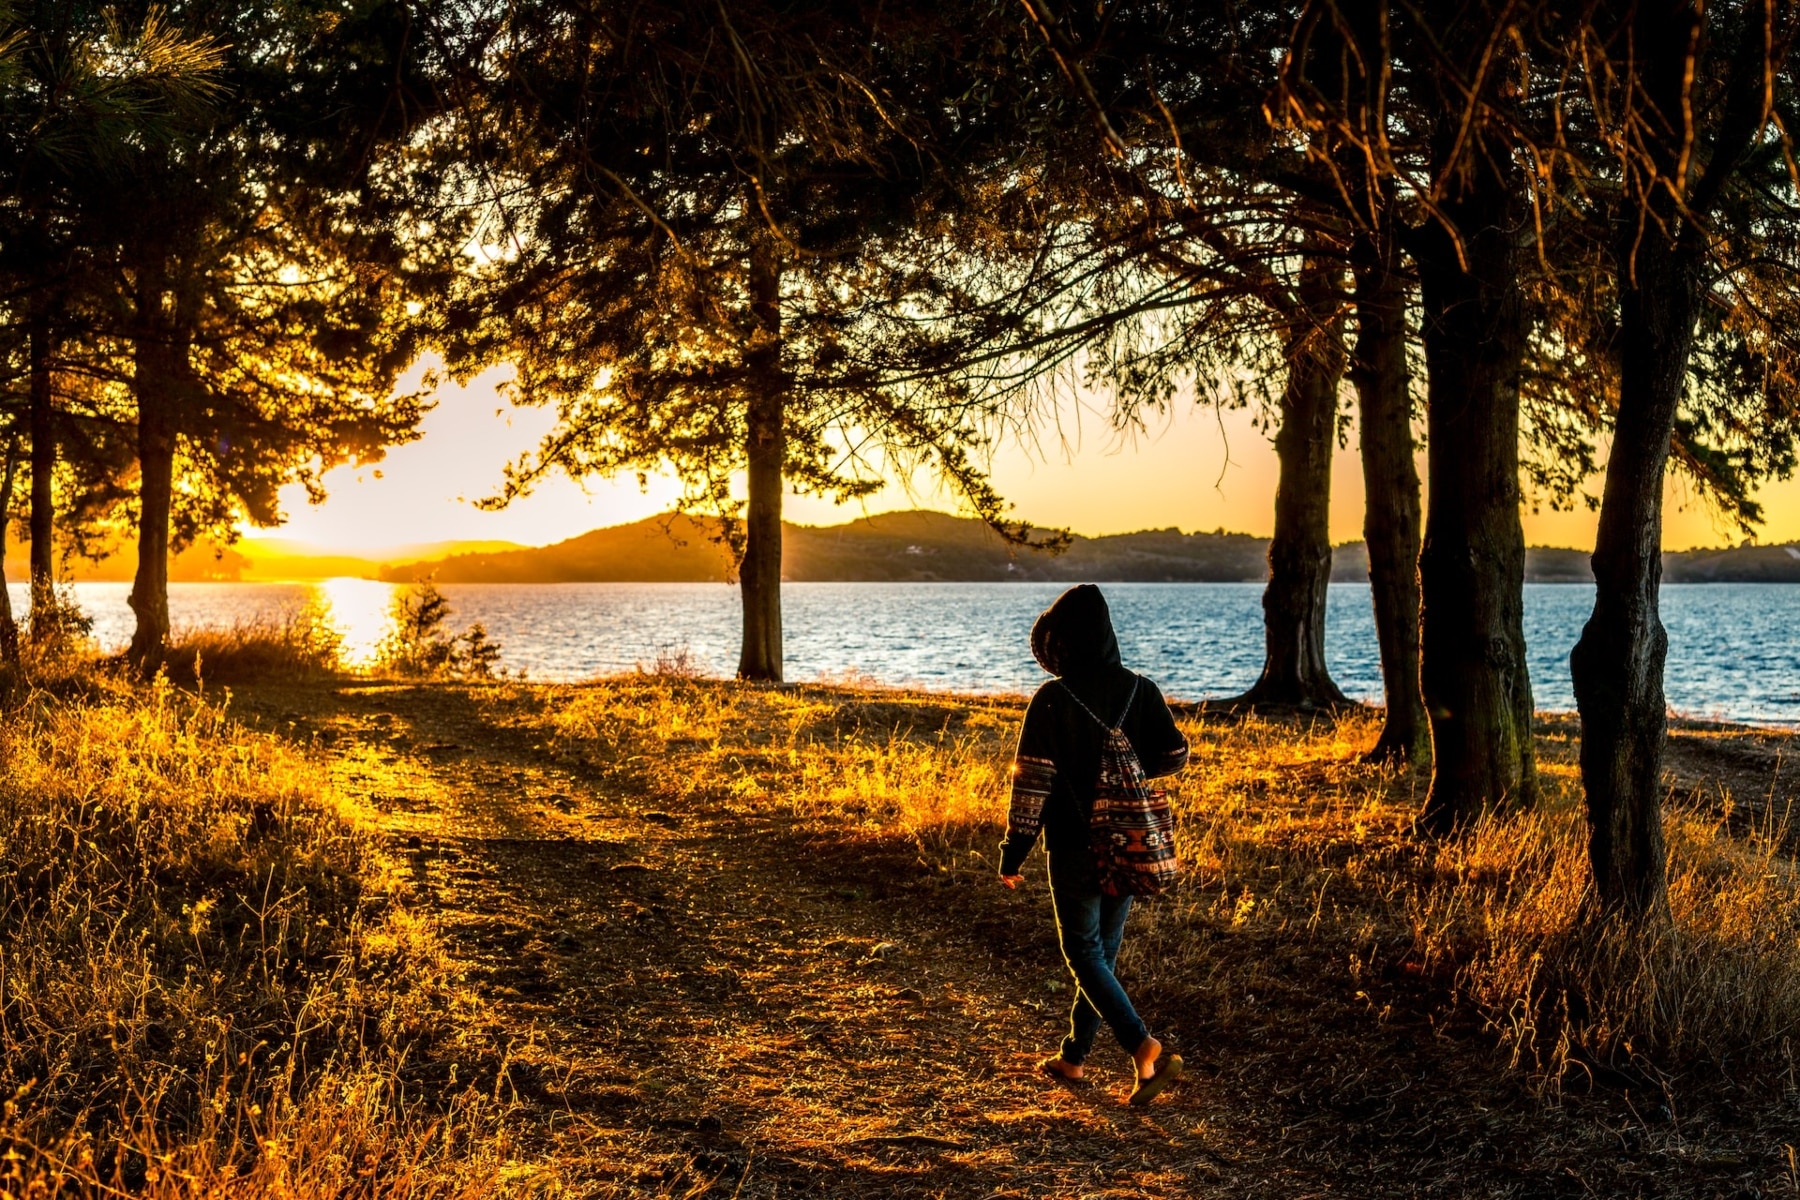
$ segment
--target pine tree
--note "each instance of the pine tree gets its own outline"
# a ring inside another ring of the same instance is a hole
[[[968,456],[978,437],[953,406],[925,406],[861,365],[856,340],[870,308],[904,301],[884,251],[920,214],[932,190],[930,106],[943,98],[927,68],[937,48],[895,35],[875,38],[858,10],[832,4],[735,6],[730,13],[674,1],[643,6],[516,4],[464,92],[464,129],[450,153],[474,152],[466,192],[480,187],[493,197],[495,256],[445,317],[445,339],[454,368],[465,373],[498,359],[516,366],[515,399],[556,406],[559,422],[537,453],[518,462],[496,503],[512,500],[553,469],[578,477],[673,470],[685,485],[682,507],[719,517],[737,556],[744,615],[740,677],[781,680],[781,501],[789,487],[849,501],[879,488],[886,456],[933,463],[999,526],[999,502]],[[743,503],[731,491],[738,471],[747,479]]]
[[[411,102],[416,80],[404,4],[371,3],[348,17],[334,4],[221,4],[188,4],[172,17],[209,32],[219,48],[218,88],[203,113],[175,137],[141,147],[124,166],[128,185],[92,211],[107,265],[120,376],[130,382],[138,465],[138,570],[130,598],[137,620],[129,657],[143,665],[155,663],[168,636],[167,571],[169,553],[203,531],[228,542],[240,521],[276,523],[280,487],[300,482],[319,500],[321,473],[344,461],[376,461],[388,445],[416,436],[421,397],[393,394],[393,383],[418,352],[400,236],[370,177],[428,108]]]

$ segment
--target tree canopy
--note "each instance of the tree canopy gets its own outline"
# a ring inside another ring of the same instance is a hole
[[[1372,585],[1389,715],[1374,757],[1433,760],[1424,827],[1444,834],[1536,794],[1532,691],[1524,657],[1522,503],[1595,505],[1597,607],[1575,655],[1598,888],[1636,914],[1654,910],[1663,636],[1656,608],[1662,479],[1673,468],[1748,529],[1759,482],[1795,469],[1797,368],[1794,14],[1765,0],[1393,5],[1377,0],[1214,6],[1139,0],[1063,11],[1043,0],[891,8],[822,0],[410,3],[405,0],[185,0],[164,6],[16,3],[0,13],[0,515],[29,514],[35,607],[52,601],[53,547],[130,519],[140,546],[133,659],[154,665],[168,631],[166,556],[193,537],[279,521],[283,486],[320,496],[325,471],[413,437],[432,382],[399,394],[401,373],[429,348],[457,375],[508,362],[516,401],[555,409],[555,430],[498,482],[501,506],[546,475],[675,474],[686,507],[715,517],[741,564],[744,678],[781,680],[781,504],[790,489],[850,500],[929,467],[1013,542],[1058,546],[1009,512],[983,470],[996,440],[1044,419],[1043,397],[1074,384],[1106,393],[1121,427],[1186,398],[1256,404],[1281,464],[1265,611],[1265,671],[1242,705],[1333,706],[1344,701],[1323,665],[1331,454],[1354,426],[1361,443]],[[1416,419],[1425,425],[1429,504],[1414,469]]]

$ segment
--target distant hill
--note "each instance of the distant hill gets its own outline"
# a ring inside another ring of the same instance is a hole
[[[793,527],[784,546],[788,556],[787,576],[795,581],[816,580],[1236,581],[1262,579],[1267,540],[1237,533],[1185,534],[1174,528],[1089,538],[1076,536],[1066,553],[1055,555],[1008,546],[980,520],[927,511],[884,514],[832,527]]]
[[[729,576],[730,556],[704,523],[679,513],[600,529],[549,546],[488,553],[455,554],[441,559],[382,567],[378,577],[389,582],[406,582],[429,575],[440,583],[671,582],[723,581]]]
[[[391,546],[357,553],[338,552],[308,543],[279,538],[257,537],[237,541],[233,549],[246,560],[245,580],[304,580],[345,576],[374,578],[384,566],[437,559],[456,554],[489,553],[525,549],[519,543],[496,540],[452,540]]]
[[[1240,533],[1184,533],[1174,528],[1076,539],[1064,554],[1056,556],[1010,547],[980,520],[918,510],[883,514],[833,526],[784,525],[784,577],[791,581],[1098,581],[1261,582],[1266,576],[1267,540]],[[680,514],[601,529],[547,547],[486,554],[465,554],[382,569],[381,579],[400,582],[432,574],[438,582],[722,582],[730,577],[730,559],[708,524]],[[1528,579],[1545,582],[1579,582],[1591,579],[1585,551],[1533,547],[1527,553]],[[1367,579],[1367,555],[1362,543],[1350,543],[1334,551],[1333,579],[1352,582]]]
[[[1549,583],[1592,583],[1592,577],[1587,551],[1547,547],[1528,547],[1526,551],[1525,576],[1528,582]],[[1361,542],[1343,544],[1334,549],[1332,579],[1337,582],[1362,582],[1368,579],[1368,558],[1365,544]]]
[[[1261,579],[1267,541],[1242,534],[1185,534],[1173,529],[1076,540],[1067,553],[1057,556],[1010,547],[981,521],[924,510],[883,514],[835,526],[784,525],[784,577],[791,581],[1048,581],[1127,580],[1233,581]],[[380,578],[399,582],[431,573],[438,582],[636,582],[723,581],[730,577],[730,557],[707,523],[676,514],[598,530],[547,547],[496,554],[461,555],[382,570]]]
[[[1185,533],[1173,528],[1076,539],[1062,556],[1009,547],[981,521],[925,510],[881,514],[831,526],[784,525],[784,576],[791,581],[1096,581],[1262,582],[1268,539],[1230,532]],[[731,578],[729,554],[715,539],[713,525],[678,513],[596,530],[549,546],[525,547],[505,542],[439,542],[350,555],[283,539],[248,538],[220,551],[206,545],[191,548],[171,560],[172,581],[289,581],[348,576],[402,582],[430,575],[440,582],[719,582]],[[1664,582],[1800,582],[1800,544],[1696,550],[1664,554]],[[1586,550],[1534,547],[1527,549],[1526,579],[1533,582],[1589,583],[1592,578]],[[129,546],[100,563],[72,563],[76,580],[131,580],[136,558]],[[1339,581],[1367,580],[1367,549],[1358,541],[1334,549],[1332,579]],[[25,578],[26,549],[8,539],[5,577],[16,582]]]
[[[1800,547],[1793,545],[1747,546],[1718,550],[1697,550],[1664,555],[1664,582],[1681,583],[1717,582],[1800,582]]]
[[[1663,554],[1663,582],[1671,584],[1700,583],[1800,583],[1800,545],[1746,546],[1732,548],[1702,549]],[[1593,578],[1587,550],[1530,546],[1526,552],[1526,581],[1545,583],[1591,583]],[[1334,557],[1334,580],[1366,579],[1367,553],[1360,542],[1337,548]]]

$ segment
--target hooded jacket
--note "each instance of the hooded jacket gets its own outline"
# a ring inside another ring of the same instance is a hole
[[[1035,659],[1056,678],[1040,687],[1029,704],[1015,757],[1007,836],[1001,847],[1001,874],[1016,875],[1042,831],[1055,879],[1079,886],[1095,880],[1087,831],[1099,766],[1102,730],[1094,717],[1118,724],[1131,743],[1148,778],[1172,774],[1184,767],[1189,750],[1157,685],[1123,667],[1108,607],[1099,587],[1086,583],[1065,591],[1034,623],[1030,640]]]

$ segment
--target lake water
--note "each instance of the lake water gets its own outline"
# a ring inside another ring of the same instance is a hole
[[[1029,691],[1044,678],[1026,648],[1030,623],[1064,585],[1008,583],[800,583],[784,588],[786,668],[790,680],[848,677],[961,691]],[[479,620],[502,648],[501,666],[543,680],[577,680],[682,656],[703,673],[728,676],[735,666],[740,623],[737,591],[724,584],[556,584],[552,585],[443,585],[458,626]],[[1670,585],[1662,594],[1670,645],[1666,690],[1673,710],[1696,717],[1800,725],[1800,584]],[[1198,699],[1236,694],[1253,683],[1261,666],[1261,584],[1105,584],[1127,663],[1156,679],[1174,697]],[[344,633],[350,658],[366,659],[385,627],[393,585],[345,578],[316,584],[172,584],[171,613],[178,627],[279,618],[310,603],[322,606]],[[1575,707],[1566,659],[1592,606],[1589,586],[1544,584],[1525,587],[1525,625],[1537,707],[1566,710]],[[1332,584],[1328,608],[1327,657],[1335,680],[1353,698],[1380,700],[1381,680],[1367,585]],[[128,584],[76,584],[75,593],[103,648],[121,648],[129,638]],[[15,611],[24,611],[24,587],[11,585]]]

